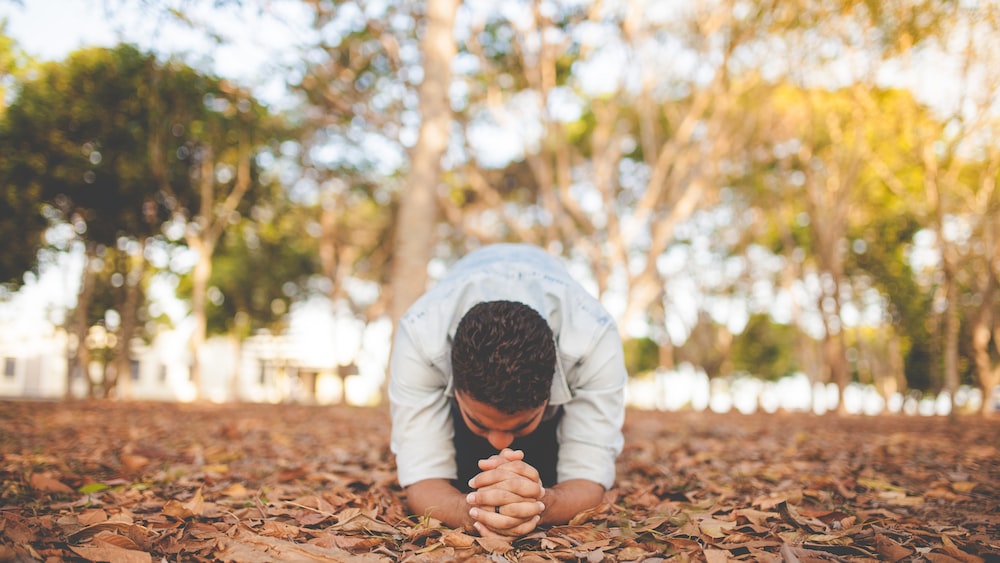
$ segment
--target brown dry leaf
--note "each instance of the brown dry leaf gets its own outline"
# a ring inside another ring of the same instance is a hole
[[[329,528],[347,532],[355,532],[378,533],[397,535],[399,532],[395,528],[375,519],[356,508],[352,508],[344,511],[337,515],[337,523]]]
[[[780,514],[776,512],[755,510],[755,509],[748,508],[746,509],[738,509],[733,512],[734,517],[738,519],[741,517],[754,524],[760,526],[765,524],[769,520],[780,518]]]
[[[453,530],[444,534],[440,539],[441,543],[447,547],[460,548],[468,548],[475,544],[476,538],[470,535],[464,533],[458,530]]]
[[[105,532],[117,533],[126,535],[130,537],[144,537],[148,535],[149,531],[141,526],[125,522],[105,521],[82,528],[71,534],[66,539],[72,543],[80,543],[100,533]]]
[[[906,547],[898,543],[882,534],[876,534],[876,545],[880,559],[887,562],[892,563],[908,558],[915,553],[914,549]]]
[[[580,512],[571,519],[568,524],[571,526],[582,524],[599,515],[606,514],[611,509],[611,505],[606,503],[602,503],[592,508],[581,512]]]
[[[382,538],[369,536],[353,536],[327,535],[323,541],[310,542],[322,547],[337,547],[351,551],[369,550],[380,545],[385,541]]]
[[[273,520],[265,521],[261,531],[261,535],[282,538],[293,538],[299,535],[300,529],[299,527],[282,522]]]
[[[951,487],[955,492],[964,493],[969,493],[973,491],[976,487],[977,483],[969,481],[963,481],[959,482],[952,482]]]
[[[638,560],[647,561],[652,553],[638,546],[628,546],[621,549],[617,554],[617,558],[621,561],[636,561]]]
[[[75,492],[71,487],[54,478],[48,474],[38,473],[33,473],[29,481],[32,488],[38,491],[60,493],[67,493],[71,494]]]
[[[132,539],[126,536],[116,534],[109,532],[102,532],[94,536],[93,543],[95,547],[115,547],[128,550],[142,551],[142,548]]]
[[[102,509],[89,509],[80,513],[77,517],[78,523],[85,526],[95,524],[108,520],[108,516],[106,511]]]
[[[133,454],[120,454],[120,460],[125,470],[132,473],[136,473],[140,472],[148,466],[152,462],[149,458],[141,455]]]
[[[245,498],[250,496],[250,492],[242,483],[236,482],[231,484],[221,491],[220,492],[223,496],[233,498]]]
[[[726,537],[729,531],[735,528],[737,522],[719,520],[714,518],[709,517],[701,520],[697,523],[702,534],[714,539],[720,539]]]
[[[200,487],[191,499],[185,502],[181,502],[176,500],[171,500],[166,503],[163,508],[163,514],[182,520],[203,515],[205,508],[205,504]]]
[[[483,549],[489,553],[495,553],[500,555],[504,555],[514,549],[509,540],[496,537],[477,537],[476,541]]]
[[[152,559],[151,555],[145,552],[122,548],[117,546],[110,545],[106,545],[101,547],[83,546],[79,547],[70,545],[70,549],[78,555],[88,561],[107,563],[151,563]]]
[[[817,519],[803,516],[799,514],[797,510],[791,505],[786,502],[782,502],[777,506],[778,512],[784,520],[806,530],[813,532],[822,533],[828,531],[829,527],[823,522]]]
[[[243,528],[232,539],[219,539],[219,550],[214,554],[214,558],[220,561],[237,563],[276,562],[292,561],[305,563],[310,562],[319,562],[324,563],[354,561],[361,563],[387,563],[389,559],[373,554],[355,554],[332,546],[322,547],[307,543],[298,543],[288,540],[258,535]]]
[[[0,512],[0,532],[15,545],[27,545],[36,541],[37,537],[36,533],[26,525],[23,519],[16,514],[4,512]]]
[[[288,468],[283,468],[278,472],[277,477],[278,482],[284,483],[304,477],[308,472],[308,468],[304,466],[298,466],[300,467]]]
[[[727,563],[730,559],[730,552],[725,550],[711,549],[704,549],[703,554],[707,563]]]

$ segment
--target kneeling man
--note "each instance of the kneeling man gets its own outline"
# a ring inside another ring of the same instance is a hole
[[[615,479],[615,460],[623,445],[624,387],[627,379],[620,336],[609,313],[573,279],[556,259],[532,245],[491,245],[467,255],[409,309],[397,326],[390,365],[391,447],[396,456],[399,483],[405,488],[409,508],[416,514],[429,515],[453,527],[473,527],[482,535],[520,536],[531,532],[539,524],[564,524],[576,514],[598,504]]]

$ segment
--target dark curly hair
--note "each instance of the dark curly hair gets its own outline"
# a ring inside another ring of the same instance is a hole
[[[549,397],[556,361],[553,332],[543,317],[532,308],[522,303],[510,301],[490,301],[477,304],[466,313],[458,325],[451,352],[451,358],[455,389],[506,414],[511,414],[541,406]]]

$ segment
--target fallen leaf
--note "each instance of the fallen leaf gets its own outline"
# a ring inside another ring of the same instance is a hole
[[[108,514],[102,509],[91,509],[84,511],[77,516],[77,519],[80,524],[85,526],[102,522],[108,520]]]
[[[78,555],[88,561],[107,563],[152,563],[152,556],[148,553],[122,548],[115,546],[94,547],[90,546],[70,546],[70,549]]]
[[[881,560],[891,563],[905,559],[911,556],[915,553],[914,549],[905,547],[882,534],[876,534],[876,546]]]
[[[706,548],[702,551],[707,563],[727,563],[730,559],[730,552],[725,550],[711,549]]]
[[[65,493],[74,493],[73,489],[60,481],[46,474],[38,473],[33,473],[29,481],[33,489],[44,492]]]
[[[764,525],[767,521],[780,518],[780,513],[769,511],[762,511],[746,508],[748,509],[738,509],[733,512],[733,515],[738,518],[743,517],[748,521],[756,525]]]
[[[476,543],[476,538],[470,535],[468,535],[458,530],[452,530],[443,535],[440,541],[446,546],[460,548],[467,548]]]
[[[731,530],[736,527],[736,522],[723,521],[712,518],[706,518],[698,523],[699,528],[702,533],[714,539],[724,538],[729,530]]]
[[[123,466],[128,471],[132,473],[136,473],[140,472],[150,464],[151,460],[145,456],[133,454],[123,454],[119,456]]]
[[[476,541],[486,552],[503,555],[514,549],[510,542],[506,539],[495,537],[477,537]]]
[[[973,491],[977,485],[977,483],[969,481],[964,481],[960,482],[952,482],[951,487],[955,492],[964,493],[969,493]]]
[[[182,520],[203,515],[205,508],[205,504],[200,487],[191,499],[185,502],[181,502],[176,500],[171,500],[166,503],[163,508],[163,514]]]
[[[227,497],[234,498],[244,498],[250,496],[250,493],[242,483],[236,482],[231,484],[221,491],[220,494]]]

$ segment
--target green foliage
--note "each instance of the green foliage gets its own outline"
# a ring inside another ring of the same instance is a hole
[[[318,273],[318,256],[314,240],[303,232],[302,225],[310,220],[303,209],[284,206],[277,211],[261,204],[252,214],[263,220],[245,219],[229,231],[214,256],[207,316],[209,332],[234,334],[244,338],[261,327],[279,333],[293,302],[307,296],[310,277]]]
[[[641,338],[630,338],[623,341],[623,347],[626,369],[630,376],[634,376],[652,371],[659,367],[659,346],[655,341],[647,337]]]
[[[87,239],[109,246],[122,234],[152,233],[158,225],[150,223],[144,213],[144,204],[152,198],[143,136],[150,116],[143,103],[143,86],[155,61],[129,45],[115,49],[88,49],[76,52],[64,63],[48,63],[41,68],[38,78],[23,85],[19,95],[5,115],[5,144],[13,164],[12,181],[5,181],[4,190],[32,188],[59,213],[61,220],[68,222],[83,221]]]
[[[794,359],[795,339],[802,336],[797,334],[796,328],[789,325],[775,323],[767,314],[756,314],[751,316],[743,332],[734,337],[732,352],[733,368],[738,371],[744,371],[768,380],[775,380],[795,372],[798,368]]]

